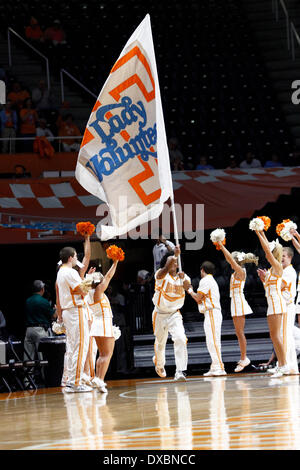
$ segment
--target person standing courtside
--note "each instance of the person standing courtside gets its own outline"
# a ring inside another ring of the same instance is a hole
[[[204,261],[201,266],[200,269],[201,278],[197,292],[196,294],[189,283],[184,282],[184,287],[187,291],[198,304],[198,308],[200,313],[204,314],[204,328],[207,348],[211,357],[212,362],[209,371],[204,374],[206,376],[221,376],[226,374],[221,354],[221,335],[222,315],[221,311],[219,287],[213,276],[215,269],[214,264],[209,261]]]
[[[39,280],[35,280],[33,284],[33,295],[26,300],[25,308],[26,324],[26,331],[24,343],[24,346],[30,358],[34,359],[37,353],[40,339],[49,336],[48,330],[51,326],[51,322],[57,317],[56,310],[52,308],[48,300],[43,297],[45,292],[45,285],[43,281]]]
[[[68,339],[68,381],[65,388],[65,392],[85,392],[92,391],[92,387],[82,384],[82,375],[89,345],[89,335],[88,314],[86,305],[84,299],[87,293],[83,282],[78,272],[74,268],[77,263],[77,254],[75,249],[71,247],[65,247],[60,252],[60,257],[62,264],[57,275],[57,285],[62,319],[66,329],[66,335]]]

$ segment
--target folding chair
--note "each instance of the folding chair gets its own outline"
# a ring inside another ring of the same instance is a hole
[[[29,369],[33,376],[34,377],[39,377],[42,383],[45,383],[45,379],[43,371],[43,367],[48,365],[48,361],[43,359],[39,359],[39,356],[38,349],[35,344],[34,346],[35,350],[34,357],[38,358],[36,359],[32,358],[29,354],[24,344],[24,356],[27,360],[24,360],[24,365]]]
[[[8,391],[10,394],[12,391],[12,390],[9,384],[7,376],[9,374],[10,370],[10,365],[7,363],[3,364],[0,364],[0,370],[1,380],[4,385],[4,386]]]
[[[18,385],[21,390],[34,389],[36,390],[38,388],[34,380],[34,375],[33,373],[36,361],[26,360],[25,361],[20,358],[16,350],[15,345],[17,343],[22,344],[22,342],[18,342],[14,341],[10,336],[8,339],[9,348],[13,356],[13,359],[10,359],[8,363],[9,363],[11,373]]]

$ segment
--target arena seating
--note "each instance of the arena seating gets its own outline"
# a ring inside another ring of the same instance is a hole
[[[94,93],[98,94],[111,68],[128,38],[147,12],[150,12],[167,132],[168,137],[177,136],[186,160],[190,157],[195,165],[201,153],[207,155],[212,165],[217,168],[225,168],[229,155],[235,155],[240,161],[249,149],[264,161],[270,152],[275,150],[285,158],[292,147],[292,138],[287,127],[258,47],[250,29],[246,13],[240,1],[234,0],[223,2],[204,0],[200,3],[196,1],[186,2],[167,0],[146,6],[141,0],[132,0],[125,3],[110,0],[66,3],[55,0],[49,4],[35,0],[30,2],[16,2],[2,11],[3,27],[12,26],[22,35],[32,13],[37,16],[42,28],[49,26],[53,20],[59,18],[67,35],[67,45],[58,49],[45,43],[43,51],[55,64],[59,64],[72,73]],[[124,11],[132,11],[131,21],[125,20]]]

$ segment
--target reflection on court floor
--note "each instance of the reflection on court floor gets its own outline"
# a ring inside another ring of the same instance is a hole
[[[84,394],[64,394],[59,389],[46,391],[42,394],[0,400],[0,412],[3,419],[0,434],[0,449],[86,449],[109,450],[113,449],[178,450],[211,450],[252,449],[269,450],[300,449],[299,382],[299,376],[288,376],[278,379],[272,379],[265,375],[244,374],[240,376],[214,377],[191,377],[185,382],[175,383],[171,380],[152,379],[109,382],[109,395],[103,395],[96,391]]]

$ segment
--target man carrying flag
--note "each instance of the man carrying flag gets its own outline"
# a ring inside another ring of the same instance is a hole
[[[105,225],[103,220],[97,224],[97,235],[102,241],[122,235],[137,227],[159,217],[162,212],[164,203],[170,198],[173,216],[175,241],[178,246],[178,237],[170,163],[161,102],[157,70],[149,14],[144,19],[127,42],[104,85],[90,115],[81,145],[76,168],[76,178],[86,190],[107,204],[111,221],[110,225]],[[177,280],[171,289],[175,296],[180,298],[180,307],[183,303],[185,295],[181,278],[176,274],[177,268],[172,265],[172,271]],[[179,347],[183,350],[182,358],[178,370],[181,374],[186,368],[186,339],[182,325],[179,335],[184,344]],[[170,287],[173,282],[169,271],[159,269],[157,280],[157,285],[164,282],[160,276],[163,270],[163,277],[168,276]],[[172,309],[167,311],[182,322],[177,303],[172,303]],[[181,272],[180,252],[177,252],[179,269]],[[160,292],[154,294],[163,297],[163,285]],[[167,300],[168,292],[163,299]]]
[[[174,343],[174,349],[176,368],[174,380],[177,381],[186,380],[184,372],[187,368],[187,361],[188,357],[187,350],[187,340],[180,311],[185,299],[185,290],[183,286],[183,280],[190,284],[191,280],[187,275],[182,272],[177,273],[178,263],[178,257],[180,253],[180,247],[176,246],[173,252],[166,253],[161,261],[160,268],[155,274],[155,292],[153,297],[154,309],[152,317],[153,323],[153,330],[155,337],[154,349],[155,353],[153,360],[157,374],[161,377],[166,377],[165,364],[165,348],[169,332]]]

